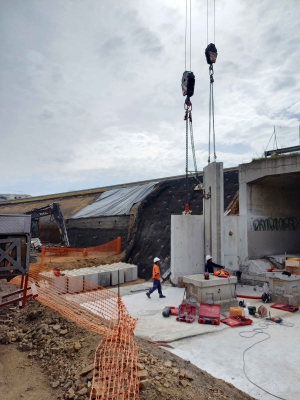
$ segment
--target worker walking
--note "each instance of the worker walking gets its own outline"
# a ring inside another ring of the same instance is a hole
[[[207,255],[206,257],[205,272],[209,272],[207,273],[212,274],[214,273],[214,267],[222,269],[226,268],[225,267],[217,264],[215,263],[213,263],[212,258],[210,255]]]
[[[153,269],[152,277],[153,279],[153,286],[146,294],[149,299],[151,298],[150,295],[157,289],[159,294],[159,298],[163,298],[167,297],[163,295],[162,292],[160,278],[161,280],[160,269],[160,259],[157,257],[155,257],[153,261],[154,262]]]

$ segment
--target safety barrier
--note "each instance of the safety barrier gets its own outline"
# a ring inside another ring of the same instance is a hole
[[[69,276],[65,275],[55,276],[53,270],[45,267],[32,264],[30,271],[30,281],[35,282],[38,288],[38,295],[37,300],[58,312],[69,319],[86,328],[103,336],[94,356],[94,373],[90,396],[90,400],[139,400],[138,356],[138,350],[133,338],[133,334],[137,320],[130,316],[122,299],[116,292],[99,286],[95,286],[95,282],[88,282],[88,277]],[[11,282],[16,283],[22,279],[18,277]]]
[[[104,254],[121,254],[121,237],[114,240],[104,244],[92,247],[86,248],[73,248],[69,247],[49,246],[42,247],[41,262],[42,267],[47,263],[57,262],[62,257],[66,259],[68,257],[80,257],[84,258],[91,257],[95,257]]]

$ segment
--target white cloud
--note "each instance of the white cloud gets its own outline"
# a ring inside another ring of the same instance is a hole
[[[38,194],[111,184],[185,173],[185,133],[184,114],[180,83],[184,67],[184,39],[185,5],[179,0],[162,2],[157,0],[104,1],[90,0],[41,2],[37,0],[2,0],[0,7],[0,30],[2,42],[0,81],[1,169],[7,171],[0,185],[0,193],[18,189],[33,194]],[[298,144],[298,127],[300,123],[299,100],[300,85],[298,69],[300,60],[300,11],[297,0],[250,2],[246,0],[216,1],[216,43],[219,55],[215,68],[215,90],[217,161],[223,161],[225,166],[233,166],[262,154],[275,126],[279,143],[286,145]],[[193,105],[194,136],[199,169],[206,165],[208,141],[208,92],[209,86],[208,67],[203,56],[206,45],[206,0],[192,1],[192,69],[197,77]],[[209,41],[213,41],[212,7],[210,11]]]

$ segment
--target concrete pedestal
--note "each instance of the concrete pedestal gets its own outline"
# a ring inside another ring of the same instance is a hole
[[[291,304],[298,304],[300,301],[300,275],[291,275],[290,277],[286,275],[282,275],[282,272],[267,272],[266,275],[269,280],[269,288],[272,302],[279,302],[288,303],[288,299],[283,296],[288,295],[293,296],[291,299]]]
[[[186,293],[187,299],[192,298],[196,299],[199,303],[204,302],[209,302],[211,301],[216,304],[226,307],[236,301],[234,297],[235,295],[235,285],[237,282],[237,278],[233,276],[228,278],[222,278],[211,276],[209,280],[205,280],[204,274],[199,274],[197,275],[183,276],[183,282],[187,284]]]

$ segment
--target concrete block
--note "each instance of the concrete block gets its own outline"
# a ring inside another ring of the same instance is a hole
[[[124,268],[124,276],[125,282],[127,282],[134,281],[138,279],[138,270],[137,266],[133,265],[129,265],[125,267]]]
[[[84,274],[84,290],[93,290],[98,288],[99,286],[99,273],[95,272],[96,273],[92,273],[89,271],[88,270],[85,276]]]
[[[98,271],[98,280],[99,286],[105,287],[110,286],[111,280],[111,276],[110,271],[109,271],[101,270],[103,271]]]
[[[120,269],[116,270],[117,269],[110,271],[111,281],[111,286],[118,285],[118,281],[120,285],[121,284],[124,283],[124,269]],[[119,278],[118,275],[118,270],[119,272]]]
[[[67,281],[68,283],[68,293],[72,294],[73,293],[83,292],[83,276],[79,276],[79,274],[72,273],[74,274],[70,274],[66,275],[68,279]]]
[[[49,282],[50,288],[54,290],[57,294],[67,293],[67,276],[63,276],[57,277],[52,273],[54,272],[43,272],[39,274],[39,278],[48,282]]]

